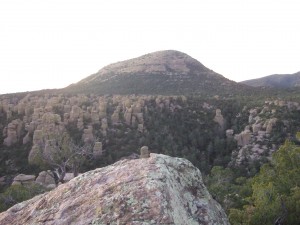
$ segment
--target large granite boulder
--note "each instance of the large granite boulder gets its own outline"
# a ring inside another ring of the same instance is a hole
[[[126,159],[109,166],[91,171],[83,174],[47,193],[37,196],[30,200],[17,204],[5,212],[0,214],[0,224],[36,224],[55,225],[64,224],[108,224],[112,225],[123,224],[134,224],[138,225],[155,224],[171,224],[178,225],[187,224],[191,225],[202,224],[229,224],[228,220],[222,208],[211,196],[204,185],[200,171],[191,164],[188,160],[156,154],[151,154],[149,158],[136,159],[132,160]]]

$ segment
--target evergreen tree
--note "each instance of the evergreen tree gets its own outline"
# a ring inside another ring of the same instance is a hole
[[[241,210],[231,208],[229,217],[232,224],[244,224],[255,225],[266,224],[264,225],[273,224],[299,224],[300,218],[300,158],[300,147],[287,140],[284,145],[275,153],[274,152],[272,162],[264,165],[258,174],[253,178],[252,185],[252,195],[248,200],[248,204]]]

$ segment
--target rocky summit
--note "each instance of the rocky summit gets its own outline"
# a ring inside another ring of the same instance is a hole
[[[166,50],[147,54],[136,58],[114,63],[103,68],[96,73],[64,89],[65,92],[70,93],[119,94],[206,94],[228,94],[240,90],[249,89],[246,85],[238,84],[207,68],[197,60],[186,54],[175,50]]]
[[[144,55],[140,57],[120,62],[115,63],[107,66],[102,69],[96,74],[82,81],[83,82],[87,82],[91,81],[95,79],[101,75],[105,75],[111,73],[119,74],[130,73],[152,73],[167,74],[176,73],[179,75],[187,75],[193,73],[199,74],[202,73],[214,73],[199,62],[195,59],[184,53],[178,51],[172,50],[167,50],[165,51],[160,51]]]
[[[226,216],[222,208],[210,195],[203,183],[200,171],[195,167],[186,159],[176,158],[158,154],[150,154],[150,157],[138,159],[126,159],[119,161],[112,165],[87,172],[79,176],[49,192],[35,197],[32,199],[18,204],[12,207],[7,211],[0,214],[0,224],[74,224],[78,225],[83,224],[108,224],[112,225],[131,224],[176,224],[180,225],[207,224],[229,224]]]

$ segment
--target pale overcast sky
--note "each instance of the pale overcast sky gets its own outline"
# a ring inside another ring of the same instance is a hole
[[[234,81],[239,81],[268,75],[276,73],[294,73],[300,71],[300,2],[296,0],[182,0],[112,0],[106,1],[92,0],[0,0],[0,94],[50,88],[60,88],[76,82],[99,70],[106,65],[156,51],[169,49],[178,50],[186,53],[199,61],[207,67]]]

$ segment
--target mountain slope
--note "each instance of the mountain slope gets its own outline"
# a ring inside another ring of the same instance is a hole
[[[112,165],[85,173],[65,184],[59,186],[50,192],[21,203],[0,214],[0,224],[74,224],[135,224],[139,225],[144,224],[172,224],[176,225],[187,224],[193,225],[202,224],[229,224],[227,217],[220,205],[213,199],[207,190],[202,180],[200,171],[195,167],[186,159],[177,158],[156,154],[151,154],[150,158],[137,159],[133,160],[122,160]]]
[[[248,85],[254,87],[260,87],[264,86],[265,87],[282,88],[286,88],[299,87],[300,85],[300,72],[296,72],[298,73],[290,74],[277,74],[266,76],[261,78],[248,80],[240,82],[240,83]]]
[[[96,73],[64,89],[67,92],[76,93],[80,92],[85,93],[110,94],[206,94],[210,95],[221,94],[229,94],[236,91],[242,91],[249,88],[245,86],[229,80],[207,68],[195,59],[184,53],[172,50],[165,50],[152,53],[136,58],[112,64],[105,67]]]

